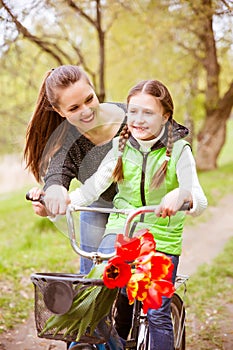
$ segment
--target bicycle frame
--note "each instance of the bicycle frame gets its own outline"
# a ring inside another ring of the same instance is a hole
[[[158,207],[156,206],[144,206],[139,208],[133,209],[96,208],[92,207],[81,207],[69,205],[66,212],[66,218],[69,238],[72,248],[75,252],[77,254],[85,258],[91,259],[94,264],[98,264],[113,257],[115,255],[115,251],[110,254],[105,254],[97,251],[91,252],[87,252],[81,249],[77,243],[76,233],[75,229],[73,213],[82,211],[104,213],[116,213],[126,215],[126,219],[123,231],[124,236],[131,236],[130,231],[132,220],[138,215],[154,212]],[[134,311],[131,332],[131,339],[127,340],[126,349],[141,350],[139,349],[149,350],[149,335],[147,317],[146,315],[142,315],[141,310],[141,305],[139,301],[135,301],[134,306]],[[65,275],[65,276],[58,274],[33,274],[31,277],[39,296],[44,298],[44,294],[40,293],[39,288],[43,289],[39,282],[41,281],[44,283],[55,280],[63,281],[69,284],[72,284],[74,278],[75,284],[78,280],[80,275]],[[184,322],[185,312],[182,300],[179,296],[182,308],[178,304],[177,312],[175,317],[180,321],[177,329],[177,333],[175,341],[175,350],[184,350],[183,342],[185,333],[184,328]],[[178,275],[176,279],[176,288],[179,288],[181,285],[184,286],[184,295],[186,291],[186,282],[189,276]],[[144,324],[144,330],[147,334],[145,343],[143,340],[140,346],[138,339],[140,326]],[[180,210],[189,210],[190,203],[185,203]],[[43,301],[38,299],[40,304]],[[66,341],[66,339],[57,338]],[[49,334],[48,338],[50,338]]]

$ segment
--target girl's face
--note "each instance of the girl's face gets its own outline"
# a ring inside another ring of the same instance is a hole
[[[139,93],[131,97],[129,102],[127,115],[128,117],[128,127],[131,133],[136,139],[145,140],[149,140],[153,139],[158,136],[169,117],[169,115],[163,115],[164,113],[163,108],[159,100],[158,100],[153,96],[149,94],[145,93]]]
[[[98,122],[97,117],[97,111],[99,106],[99,102],[94,90],[87,82],[85,79],[80,79],[80,80],[68,87],[59,91],[59,110],[57,110],[60,115],[65,118],[73,125],[82,132],[86,132],[91,129],[97,126]]]

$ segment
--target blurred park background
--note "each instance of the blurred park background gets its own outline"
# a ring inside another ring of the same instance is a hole
[[[0,157],[4,156],[1,163],[7,162],[12,165],[13,160],[21,161],[25,138],[26,127],[31,116],[36,101],[38,90],[46,71],[61,64],[79,64],[86,70],[94,84],[101,101],[125,101],[129,88],[140,80],[154,78],[160,80],[169,87],[175,102],[175,119],[190,128],[190,134],[197,165],[199,170],[210,170],[218,167],[219,157],[225,144],[227,129],[232,126],[231,118],[233,99],[233,0],[132,0],[0,0],[0,120],[1,124],[0,139]]]
[[[31,205],[25,201],[25,192],[35,180],[24,171],[23,156],[26,129],[35,105],[39,88],[46,72],[62,64],[77,64],[84,68],[93,82],[101,101],[115,101],[124,102],[131,86],[143,79],[159,79],[170,89],[175,103],[175,119],[190,128],[190,138],[202,185],[208,198],[210,207],[216,205],[223,196],[233,193],[233,156],[232,152],[233,122],[232,114],[233,96],[233,0],[57,0],[0,0],[0,196],[0,260],[0,332],[2,336],[16,324],[25,322],[33,309],[33,293],[29,275],[36,271],[77,271],[79,263],[75,254],[71,252],[68,240],[58,233],[49,221],[32,215]],[[226,316],[223,303],[233,305],[232,294],[232,239],[222,257],[213,266],[193,277],[189,289],[190,300],[195,302],[189,313],[192,323],[188,332],[189,349],[222,349],[226,333],[226,320],[232,321],[232,314]],[[202,219],[207,221],[210,215],[208,210]],[[201,320],[197,321],[197,310],[201,311]]]

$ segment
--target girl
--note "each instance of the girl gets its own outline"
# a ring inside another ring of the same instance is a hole
[[[187,129],[173,121],[173,101],[167,88],[160,82],[156,80],[147,80],[141,82],[130,90],[127,100],[128,107],[127,118],[127,125],[123,129],[119,138],[114,139],[113,148],[107,155],[101,164],[97,172],[79,188],[70,194],[71,203],[82,206],[90,203],[94,200],[114,181],[118,183],[118,192],[113,201],[115,208],[135,208],[146,205],[158,205],[155,215],[151,214],[144,214],[139,221],[134,221],[133,230],[149,228],[155,238],[157,251],[161,251],[171,257],[174,267],[172,279],[174,284],[181,250],[185,213],[177,211],[186,200],[192,203],[191,215],[200,215],[207,205],[207,201],[198,180],[195,163],[189,144],[183,139],[187,134]],[[170,298],[163,298],[163,304],[159,310],[149,309],[148,315],[150,332],[150,350],[174,350],[173,329],[170,313]],[[100,249],[107,247],[113,248],[116,233],[122,232],[125,220],[124,215],[110,214],[106,228],[105,235]],[[131,318],[130,307],[126,298],[122,294],[118,309],[118,314],[116,318],[116,327],[119,335],[126,340],[129,330],[129,322]],[[52,213],[54,208],[48,204],[45,197],[45,202]]]

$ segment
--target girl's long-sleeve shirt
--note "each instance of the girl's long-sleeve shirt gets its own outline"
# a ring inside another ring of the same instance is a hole
[[[116,138],[113,144],[113,148],[109,152],[100,165],[96,173],[88,179],[85,182],[81,187],[70,193],[71,204],[79,206],[86,206],[98,199],[102,192],[103,192],[110,186],[113,181],[112,174],[116,165],[118,154],[117,150],[118,146],[118,138]],[[185,145],[176,164],[176,171],[179,188],[184,189],[191,192],[193,200],[193,207],[190,211],[190,215],[196,216],[201,214],[207,206],[207,201],[198,179],[195,161],[191,149],[189,145]]]

